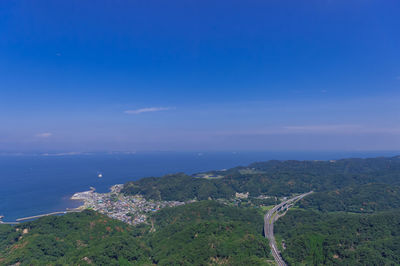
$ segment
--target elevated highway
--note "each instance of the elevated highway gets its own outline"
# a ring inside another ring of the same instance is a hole
[[[276,241],[274,235],[274,222],[281,217],[285,215],[289,208],[293,206],[295,203],[313,192],[314,191],[310,191],[310,192],[299,195],[286,200],[279,204],[275,206],[270,210],[267,213],[264,218],[264,234],[267,239],[268,237],[270,248],[276,263],[280,266],[286,266],[285,262],[282,258],[279,250],[277,247]]]

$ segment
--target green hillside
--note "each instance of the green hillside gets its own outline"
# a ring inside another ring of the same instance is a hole
[[[84,265],[92,263],[96,265],[118,265],[119,261],[130,261],[138,259],[150,262],[149,257],[149,248],[142,239],[143,228],[135,228],[127,225],[119,221],[113,220],[92,211],[85,211],[81,213],[72,213],[57,217],[44,217],[40,219],[13,227],[4,225],[0,227],[2,232],[0,240],[1,249],[0,254],[0,262],[4,265],[10,265],[19,262],[23,265],[42,265],[47,264],[54,265],[61,264],[65,265],[78,264]]]
[[[291,265],[400,265],[400,211],[398,210],[383,213],[369,214],[325,213],[313,211],[296,210],[291,211],[277,222],[275,229],[278,239],[283,239],[285,244],[286,248],[283,252],[284,259]]]
[[[300,201],[298,209],[290,211],[276,223],[275,229],[277,237],[283,241],[286,248],[282,253],[285,260],[291,265],[400,265],[400,187],[373,183],[359,186],[351,186],[328,192],[314,193]]]
[[[371,213],[377,211],[389,210],[391,209],[400,208],[400,186],[373,183],[357,186],[351,186],[332,191],[315,193],[303,199],[299,205],[303,208],[308,208],[326,212],[333,211],[341,211],[363,213]]]
[[[400,156],[390,158],[354,159],[346,159],[335,161],[272,161],[255,163],[245,167],[238,167],[223,171],[214,171],[207,173],[223,177],[216,179],[201,178],[199,175],[189,176],[181,173],[157,178],[145,178],[125,184],[123,192],[127,194],[141,194],[148,199],[165,200],[175,200],[184,201],[194,199],[203,200],[207,199],[232,198],[236,192],[249,192],[251,196],[258,196],[264,194],[275,196],[287,196],[293,193],[303,193],[311,190],[318,191],[327,191],[339,189],[350,186],[356,186],[371,183],[379,183],[395,185],[400,185]]]
[[[126,265],[148,265],[152,264],[167,265],[175,264],[186,265],[203,265],[207,264],[240,265],[246,264],[259,265],[265,265],[269,257],[269,248],[268,243],[262,236],[262,216],[255,211],[243,208],[231,207],[211,201],[204,201],[174,208],[167,208],[153,215],[151,219],[154,224],[154,228],[148,225],[133,227],[91,211],[85,211],[81,213],[73,213],[58,217],[45,217],[32,222],[25,223],[14,227],[5,225],[0,225],[0,265],[9,265],[19,262],[23,265]]]

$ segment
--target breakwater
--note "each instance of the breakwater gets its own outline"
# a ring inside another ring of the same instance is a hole
[[[22,221],[34,219],[47,216],[63,214],[76,212],[80,212],[82,210],[68,210],[64,211],[55,212],[44,214],[33,216],[25,217],[16,219],[17,222],[21,222]]]

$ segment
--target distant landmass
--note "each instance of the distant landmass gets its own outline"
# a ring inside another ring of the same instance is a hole
[[[161,177],[151,177],[129,182],[104,195],[90,196],[88,207],[95,209],[99,206],[98,212],[87,210],[58,217],[47,217],[13,226],[0,224],[0,265],[41,265],[45,264],[114,265],[275,265],[268,240],[264,236],[264,215],[275,206],[298,194],[315,191],[300,200],[287,211],[282,209],[280,219],[275,222],[275,237],[283,262],[290,265],[400,265],[400,156],[363,159],[348,159],[324,161],[275,161],[261,162],[229,169],[187,175],[183,173],[172,174]],[[131,214],[122,218],[126,222],[119,221],[119,213],[125,214],[124,204],[130,208]],[[140,204],[141,209],[132,204]],[[133,219],[137,214],[140,219]]]

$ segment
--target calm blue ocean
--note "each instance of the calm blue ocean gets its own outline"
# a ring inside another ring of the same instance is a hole
[[[97,191],[104,192],[113,184],[121,183],[149,176],[159,176],[170,173],[183,172],[190,174],[203,171],[228,168],[251,163],[257,161],[264,161],[272,159],[287,160],[285,159],[312,160],[339,159],[339,158],[358,157],[390,156],[397,154],[388,152],[382,153],[318,152],[215,152],[193,153],[188,152],[182,153],[165,152],[161,153],[139,153],[128,155],[115,154],[111,155],[82,155],[60,156],[0,156],[0,214],[5,216],[4,221],[13,221],[17,218],[46,213],[53,211],[60,211],[80,204],[69,200],[73,193],[88,190],[90,186],[95,187]],[[99,172],[103,173],[103,178],[97,178]]]

